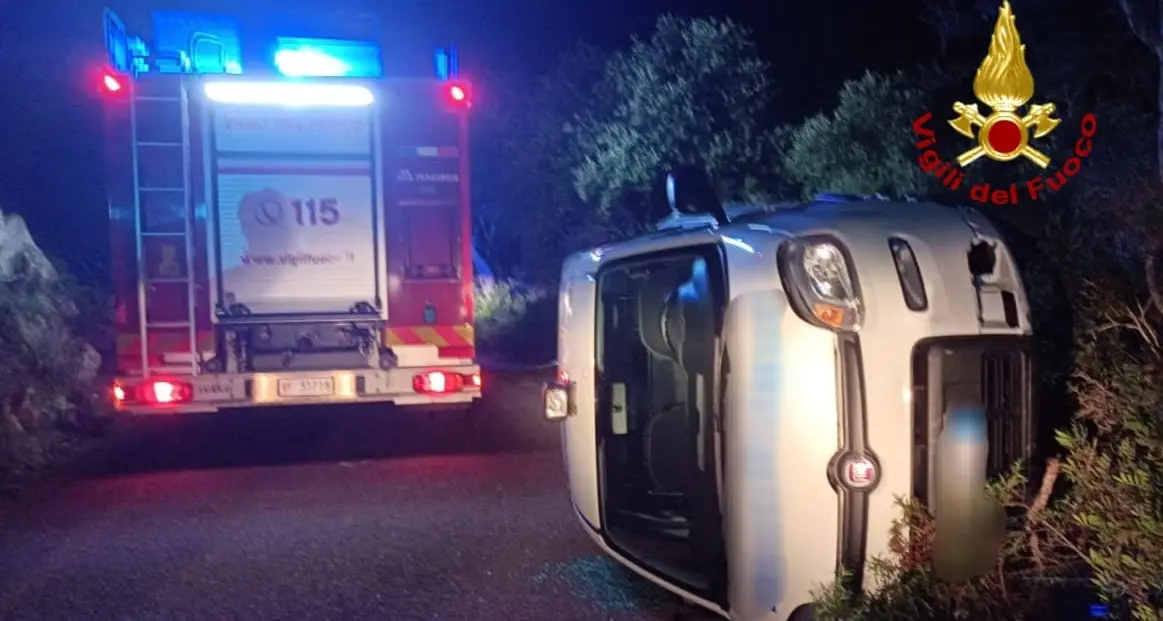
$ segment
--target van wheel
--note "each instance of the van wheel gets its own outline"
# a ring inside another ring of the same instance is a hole
[[[682,601],[683,608],[675,611],[671,617],[671,621],[722,621],[722,617],[707,610],[698,604],[685,600]]]
[[[809,603],[810,604],[804,604],[795,609],[789,618],[789,621],[814,621],[815,617],[814,609],[814,605]]]

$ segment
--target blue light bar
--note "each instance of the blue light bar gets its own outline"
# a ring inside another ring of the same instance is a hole
[[[438,48],[435,53],[434,57],[435,71],[437,77],[441,80],[448,80],[450,76],[450,57],[447,51],[443,48]]]
[[[162,73],[191,71],[200,74],[242,74],[242,56],[237,22],[233,17],[215,14],[171,11],[153,11],[152,18],[154,26],[153,51],[156,55],[183,58],[184,62],[172,67],[157,67]]]
[[[366,41],[331,39],[279,37],[276,43],[273,60],[278,71],[287,77],[341,77],[374,78],[383,77],[379,46],[375,42]]]
[[[294,49],[281,49],[276,52],[274,60],[276,66],[283,75],[295,77],[310,76],[341,77],[349,75],[352,69],[350,65],[337,58],[317,50],[305,47]]]
[[[113,70],[123,73],[128,73],[131,68],[128,38],[124,24],[114,12],[106,8],[103,15],[104,31],[108,63]]]

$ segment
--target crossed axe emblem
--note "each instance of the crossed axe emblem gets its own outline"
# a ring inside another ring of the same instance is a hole
[[[1050,158],[1029,144],[1029,132],[1033,128],[1034,138],[1041,138],[1054,130],[1061,120],[1052,117],[1056,106],[1052,103],[1031,105],[1026,115],[1019,117],[1013,110],[996,110],[988,116],[981,114],[976,103],[970,104],[955,102],[952,109],[960,116],[949,121],[951,127],[965,137],[977,139],[979,144],[958,156],[957,161],[963,167],[986,155],[997,161],[1010,161],[1022,155],[1043,169],[1050,165]],[[1010,125],[1019,135],[1018,146],[1004,145],[1004,150],[990,143],[991,131],[1003,125]]]

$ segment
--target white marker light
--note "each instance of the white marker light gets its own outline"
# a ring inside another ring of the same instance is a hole
[[[207,98],[218,103],[245,105],[280,105],[292,107],[303,106],[327,106],[358,107],[371,105],[374,101],[374,96],[368,88],[356,85],[338,84],[310,84],[291,82],[253,82],[231,81],[229,82],[209,82],[205,84],[204,91]]]
[[[338,77],[347,75],[351,70],[350,65],[335,57],[311,48],[278,50],[274,58],[276,66],[283,75],[296,77],[311,76],[323,76]]]

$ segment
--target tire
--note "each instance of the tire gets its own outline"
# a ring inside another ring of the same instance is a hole
[[[814,621],[815,617],[814,608],[814,604],[803,604],[795,609],[789,618],[789,621]]]

